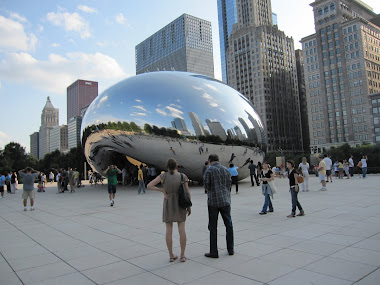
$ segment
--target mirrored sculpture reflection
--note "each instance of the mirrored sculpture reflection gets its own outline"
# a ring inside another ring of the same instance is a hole
[[[100,173],[110,164],[115,164],[115,157],[120,156],[128,157],[156,168],[158,172],[165,169],[166,160],[174,157],[180,166],[180,171],[186,174],[190,179],[197,181],[202,180],[202,168],[209,155],[214,153],[219,155],[220,163],[228,167],[230,163],[239,167],[239,179],[246,178],[249,174],[248,166],[250,159],[256,163],[262,161],[266,147],[266,139],[262,122],[252,105],[244,96],[224,83],[202,75],[184,72],[151,72],[128,78],[107,89],[92,102],[83,118],[82,127],[82,142],[87,160],[91,167]]]

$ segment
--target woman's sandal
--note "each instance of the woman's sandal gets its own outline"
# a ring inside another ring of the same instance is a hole
[[[173,262],[178,259],[178,256],[173,256],[172,258],[171,256],[169,262]]]
[[[187,258],[184,256],[183,255],[180,259],[181,262],[186,262]]]

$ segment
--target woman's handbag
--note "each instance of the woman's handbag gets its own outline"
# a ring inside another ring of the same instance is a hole
[[[298,177],[297,175],[297,179],[299,185],[300,184],[304,182],[304,177],[299,175]]]
[[[186,209],[192,206],[192,203],[187,193],[183,177],[183,175],[181,172],[181,183],[178,190],[178,198],[179,206],[184,209]]]

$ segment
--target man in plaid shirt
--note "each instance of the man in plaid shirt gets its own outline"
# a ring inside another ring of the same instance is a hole
[[[210,166],[204,173],[204,186],[208,196],[209,229],[210,233],[210,252],[205,254],[206,257],[217,258],[219,257],[217,243],[217,233],[218,215],[221,214],[226,228],[227,249],[230,256],[234,254],[234,247],[233,228],[231,216],[231,198],[230,194],[231,180],[231,174],[227,168],[219,164],[219,157],[215,154],[211,154],[208,159]]]

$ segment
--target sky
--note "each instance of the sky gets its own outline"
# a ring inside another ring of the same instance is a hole
[[[0,148],[12,141],[18,142],[29,151],[30,145],[29,135],[38,130],[41,122],[41,112],[49,95],[54,107],[59,108],[59,124],[66,124],[66,87],[78,79],[99,81],[99,93],[123,79],[135,75],[135,46],[154,33],[184,13],[210,21],[213,29],[214,62],[215,78],[221,79],[220,53],[217,6],[217,0],[85,0],[81,1],[77,0],[0,0],[0,137]],[[312,9],[309,5],[313,0],[272,0],[272,11],[277,13],[279,28],[294,39],[296,48],[301,48],[300,39],[314,33],[314,23]],[[380,0],[365,0],[364,2],[373,7],[376,13],[380,13]]]

